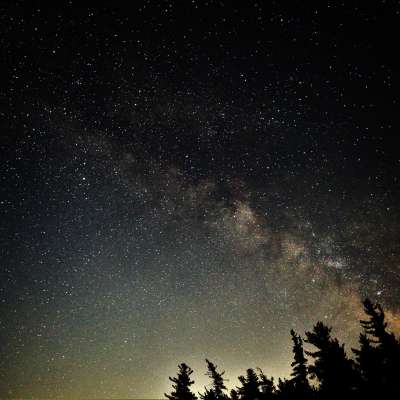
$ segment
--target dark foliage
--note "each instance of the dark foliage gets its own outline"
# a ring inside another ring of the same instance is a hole
[[[295,393],[298,400],[309,399],[311,395],[312,390],[307,377],[308,373],[307,360],[304,353],[303,345],[303,341],[300,335],[296,334],[293,329],[290,331],[293,343],[293,351],[294,361],[291,363],[292,369],[290,384],[291,390]]]
[[[164,395],[170,400],[196,400],[197,398],[190,390],[190,386],[195,382],[189,376],[194,372],[189,366],[182,362],[178,367],[178,372],[177,377],[169,378],[173,383],[173,390],[170,395],[166,394]]]
[[[343,395],[345,397],[354,395],[356,389],[357,379],[356,380],[357,373],[354,367],[353,361],[348,358],[344,349],[344,345],[339,344],[337,339],[331,337],[331,328],[327,327],[321,322],[318,321],[311,332],[306,332],[307,342],[313,345],[318,350],[305,352],[314,359],[314,364],[308,368],[312,378],[318,379],[319,385],[319,397],[329,399],[336,399]]]
[[[259,389],[260,383],[259,379],[254,369],[250,368],[246,370],[246,376],[239,376],[238,378],[241,384],[241,385],[238,389],[239,398],[242,400],[255,400],[261,398],[261,393]]]
[[[279,379],[276,386],[273,378],[268,378],[260,368],[257,373],[253,368],[247,369],[246,374],[238,377],[240,386],[230,391],[230,396],[226,394],[224,372],[218,372],[215,364],[207,360],[207,375],[211,380],[211,385],[200,396],[202,400],[327,400],[346,398],[367,400],[386,398],[400,399],[400,343],[393,333],[388,331],[384,312],[381,306],[366,299],[364,303],[364,309],[368,319],[360,321],[363,331],[360,335],[358,349],[352,349],[354,360],[347,356],[344,345],[331,335],[331,328],[318,321],[311,331],[305,333],[306,338],[305,342],[313,347],[306,352],[303,347],[303,339],[294,330],[290,332],[293,344],[293,359],[291,376],[287,379]],[[196,400],[195,395],[188,389],[194,382],[189,378],[193,371],[185,364],[180,364],[177,378],[169,378],[173,383],[174,392],[165,396],[170,400]],[[310,357],[309,364],[306,355]],[[315,383],[312,387],[310,380]]]
[[[233,389],[232,389],[230,393],[230,400],[239,400],[239,396],[237,390]]]
[[[224,383],[225,379],[223,377],[226,371],[218,372],[217,370],[217,366],[207,359],[206,358],[207,370],[206,376],[209,376],[212,381],[212,385],[211,389],[205,389],[205,393],[200,395],[201,399],[206,400],[227,400],[228,396],[223,392],[227,389]]]
[[[274,380],[272,376],[270,379],[265,375],[261,369],[258,369],[260,373],[259,378],[261,395],[261,399],[268,400],[274,398],[275,390]]]
[[[400,398],[400,342],[396,338],[393,333],[388,332],[383,309],[379,304],[373,304],[368,298],[364,302],[364,310],[368,317],[368,320],[361,320],[360,323],[364,330],[359,339],[360,349],[353,349],[361,379],[359,391],[363,397],[370,398],[381,397],[383,389],[394,398]]]

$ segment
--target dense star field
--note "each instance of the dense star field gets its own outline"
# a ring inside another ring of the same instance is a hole
[[[261,367],[269,376],[287,376],[291,366],[290,328],[302,334],[319,320],[333,327],[333,334],[350,346],[357,342],[363,297],[383,303],[391,329],[400,334],[400,158],[395,138],[399,117],[395,38],[400,14],[399,2],[377,1],[358,2],[250,2],[194,1],[138,2],[130,7],[107,1],[89,8],[76,1],[50,7],[28,2],[1,2],[0,11],[1,79],[0,292],[0,397],[121,398],[161,398],[179,362],[185,361],[195,370],[195,391],[201,390],[206,382],[204,358],[209,358],[225,369],[229,387],[237,384],[236,377],[249,367]]]

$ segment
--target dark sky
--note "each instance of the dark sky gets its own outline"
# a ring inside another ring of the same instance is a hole
[[[204,359],[208,357],[226,370],[232,386],[247,367],[262,367],[267,375],[284,376],[290,371],[291,354],[289,331],[292,327],[301,334],[319,319],[334,327],[333,333],[350,346],[357,340],[362,298],[368,296],[384,304],[392,330],[400,334],[400,158],[395,136],[399,124],[398,77],[395,62],[400,14],[399,2],[393,1],[297,1],[190,1],[136,2],[97,2],[90,8],[75,0],[49,8],[42,2],[0,2],[1,79],[0,92],[1,159],[0,210],[1,265],[0,270],[0,397],[119,398],[159,398],[170,388],[168,376],[175,374],[178,362],[186,361],[195,371],[196,391],[206,385]]]

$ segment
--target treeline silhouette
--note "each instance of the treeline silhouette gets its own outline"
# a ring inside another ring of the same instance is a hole
[[[346,354],[344,345],[331,335],[331,328],[320,322],[316,323],[312,331],[306,332],[304,339],[294,331],[290,332],[293,344],[293,354],[292,371],[289,379],[280,379],[275,383],[274,378],[266,376],[261,369],[247,369],[246,374],[238,377],[240,385],[228,393],[225,384],[224,371],[218,373],[217,366],[206,359],[207,373],[212,383],[199,396],[201,400],[295,400],[400,399],[400,341],[388,330],[384,312],[381,306],[366,299],[363,303],[367,319],[360,321],[362,329],[359,339],[359,349],[352,349],[353,357],[351,358]],[[173,392],[164,395],[170,400],[195,400],[199,398],[192,392],[190,386],[195,382],[190,378],[193,371],[187,364],[183,363],[178,366],[178,377],[169,378],[172,382]],[[303,342],[313,346],[314,351],[304,351]]]

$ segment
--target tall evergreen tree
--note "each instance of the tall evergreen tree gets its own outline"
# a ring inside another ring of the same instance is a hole
[[[266,376],[260,368],[258,368],[260,374],[259,377],[259,385],[261,392],[261,399],[266,400],[272,399],[274,397],[276,388],[275,390],[274,380],[272,376],[270,380],[267,376]]]
[[[364,310],[368,317],[368,320],[361,320],[360,323],[364,330],[359,339],[360,349],[353,349],[361,376],[361,392],[369,396],[375,395],[378,396],[385,390],[400,398],[400,344],[392,332],[388,332],[383,309],[379,304],[373,304],[368,298],[364,302]]]
[[[276,391],[276,398],[279,400],[292,400],[297,399],[295,390],[293,380],[279,378]]]
[[[382,339],[388,335],[387,331],[386,333],[387,324],[385,321],[385,317],[384,312],[380,304],[373,304],[369,298],[366,298],[363,303],[365,312],[369,318],[368,320],[361,320],[360,322],[366,333],[373,336],[373,337]]]
[[[172,377],[174,378],[169,377],[169,380],[173,382],[173,391],[169,394],[164,394],[167,399],[172,400],[195,400],[198,398],[191,392],[190,387],[194,382],[189,376],[194,372],[187,364],[181,363],[178,367],[178,372],[177,377]]]
[[[214,390],[213,389],[209,389],[205,388],[205,391],[202,395],[200,392],[200,398],[203,400],[218,400],[218,398]]]
[[[259,389],[260,382],[258,377],[256,373],[253,369],[249,368],[246,372],[246,376],[239,376],[238,378],[242,386],[238,388],[238,393],[241,400],[253,400],[261,398],[261,393]]]
[[[380,350],[372,344],[371,340],[365,334],[361,333],[359,339],[360,349],[351,349],[355,355],[356,365],[359,371],[360,380],[358,386],[360,395],[369,397],[370,396],[374,397],[379,396],[379,393],[384,382],[381,377],[381,367],[382,359]]]
[[[385,320],[385,315],[383,310],[380,304],[374,304],[367,298],[364,302],[364,310],[369,318],[368,320],[361,320],[360,322],[366,334],[372,336],[372,342],[375,343],[384,350],[389,353],[394,352],[395,355],[399,350],[399,342],[396,338],[393,333],[387,331],[387,324]]]
[[[230,392],[230,400],[239,400],[239,396],[237,390],[233,389]]]
[[[353,362],[347,358],[343,345],[340,345],[337,339],[331,337],[331,328],[325,326],[322,322],[318,322],[311,332],[306,332],[307,342],[315,346],[318,351],[310,352],[305,352],[314,359],[314,365],[311,365],[308,369],[312,377],[318,379],[319,383],[319,397],[325,399],[337,399],[341,397],[350,396],[354,395],[357,381],[355,371],[353,367]]]
[[[292,378],[291,380],[293,389],[295,393],[296,399],[308,399],[312,391],[309,382],[307,378],[308,373],[307,364],[307,360],[304,353],[303,344],[302,338],[292,329],[290,332],[292,338],[293,344],[293,350],[294,360],[291,364],[293,370],[291,374]]]
[[[206,375],[209,376],[212,381],[212,389],[205,389],[205,393],[199,396],[204,400],[225,400],[229,397],[223,392],[227,389],[224,383],[226,381],[223,377],[226,371],[218,372],[217,370],[217,366],[207,359],[206,358],[207,367],[207,371]]]

